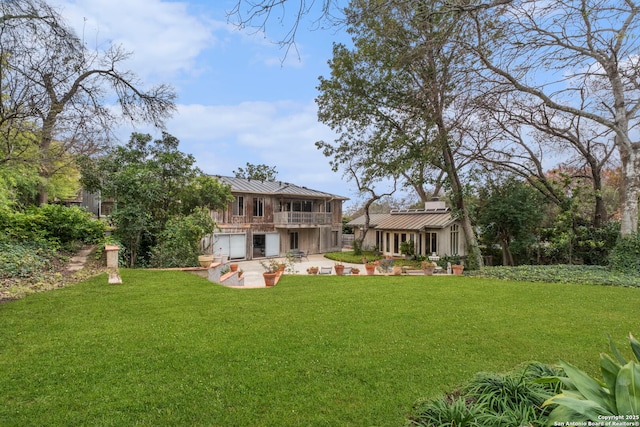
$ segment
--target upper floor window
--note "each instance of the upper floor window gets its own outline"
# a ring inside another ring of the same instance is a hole
[[[263,217],[264,215],[264,198],[259,197],[253,199],[253,216],[256,217]]]
[[[313,201],[301,200],[291,200],[293,201],[288,201],[283,204],[283,210],[289,212],[312,212],[313,206]]]
[[[325,212],[328,213],[332,212],[332,203],[330,202],[326,202],[325,205]]]
[[[244,206],[244,197],[242,196],[236,196],[232,206],[232,215],[237,216],[243,216],[245,215]]]

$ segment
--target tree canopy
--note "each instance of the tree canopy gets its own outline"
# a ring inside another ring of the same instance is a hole
[[[187,216],[204,207],[215,210],[226,207],[233,199],[228,186],[221,183],[214,178],[203,174],[195,165],[195,160],[192,155],[183,153],[178,150],[179,140],[165,132],[161,139],[153,140],[150,135],[134,133],[126,145],[113,148],[104,156],[95,161],[85,158],[83,162],[83,184],[88,191],[100,191],[102,199],[112,199],[114,203],[114,211],[111,217],[115,227],[114,234],[125,247],[129,266],[144,265],[149,262],[152,248],[159,243],[158,238],[169,222],[175,227],[175,218]],[[214,224],[212,221],[209,225],[209,232],[213,232]],[[203,223],[200,218],[196,223]]]
[[[95,154],[104,148],[110,140],[112,126],[119,120],[107,106],[107,96],[114,96],[121,110],[121,117],[162,127],[165,119],[173,113],[175,94],[170,86],[162,84],[146,89],[133,72],[120,67],[131,54],[118,45],[89,47],[85,40],[81,40],[65,22],[59,12],[42,0],[8,0],[0,3],[0,86],[2,90],[0,116],[1,147],[0,161],[13,163],[32,162],[37,166],[40,179],[39,204],[49,202],[48,181],[62,170],[56,163],[62,158],[73,162],[74,156]],[[24,156],[34,150],[36,155]]]

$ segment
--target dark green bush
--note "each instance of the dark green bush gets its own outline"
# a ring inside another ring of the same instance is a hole
[[[0,228],[8,238],[22,241],[41,242],[46,242],[50,245],[58,244],[67,247],[74,242],[91,243],[97,243],[104,240],[105,224],[93,218],[91,214],[83,209],[76,207],[67,207],[60,205],[44,205],[40,207],[33,207],[24,212],[15,212],[7,210],[0,211]]]
[[[150,264],[154,267],[176,267],[197,266],[200,252],[199,244],[202,237],[213,230],[215,224],[206,211],[202,210],[196,210],[188,216],[179,216],[169,219],[165,228],[160,235],[159,244],[153,247],[151,251],[151,259]]]
[[[609,266],[611,270],[632,274],[640,274],[640,233],[634,233],[634,234],[624,237],[619,238],[615,246],[609,256]]]
[[[573,258],[579,260],[585,264],[590,265],[599,265],[606,266],[608,262],[608,258],[610,253],[615,246],[620,234],[620,226],[619,222],[610,222],[599,228],[588,226],[577,227],[575,231],[575,244],[573,250]]]
[[[76,207],[67,207],[60,205],[44,205],[36,209],[38,210],[45,222],[38,225],[46,231],[47,238],[52,238],[57,240],[64,245],[74,242],[95,243],[104,240],[105,224],[102,222],[94,219],[90,213],[83,209]]]

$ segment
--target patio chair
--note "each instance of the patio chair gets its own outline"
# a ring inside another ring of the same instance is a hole
[[[309,261],[308,256],[308,250],[307,252],[303,251],[299,251],[299,259],[301,262],[303,258]]]
[[[320,267],[318,274],[332,274],[332,267]]]

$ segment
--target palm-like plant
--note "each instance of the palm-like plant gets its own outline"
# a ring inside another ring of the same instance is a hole
[[[613,356],[606,354],[601,354],[601,364],[602,380],[595,379],[569,363],[564,361],[560,363],[567,377],[559,376],[549,377],[541,381],[560,381],[562,385],[561,393],[547,400],[543,406],[557,404],[549,416],[549,425],[557,421],[587,421],[602,422],[603,417],[619,415],[640,415],[640,343],[629,333],[629,341],[635,360],[627,361],[618,350],[609,336],[609,341]]]

